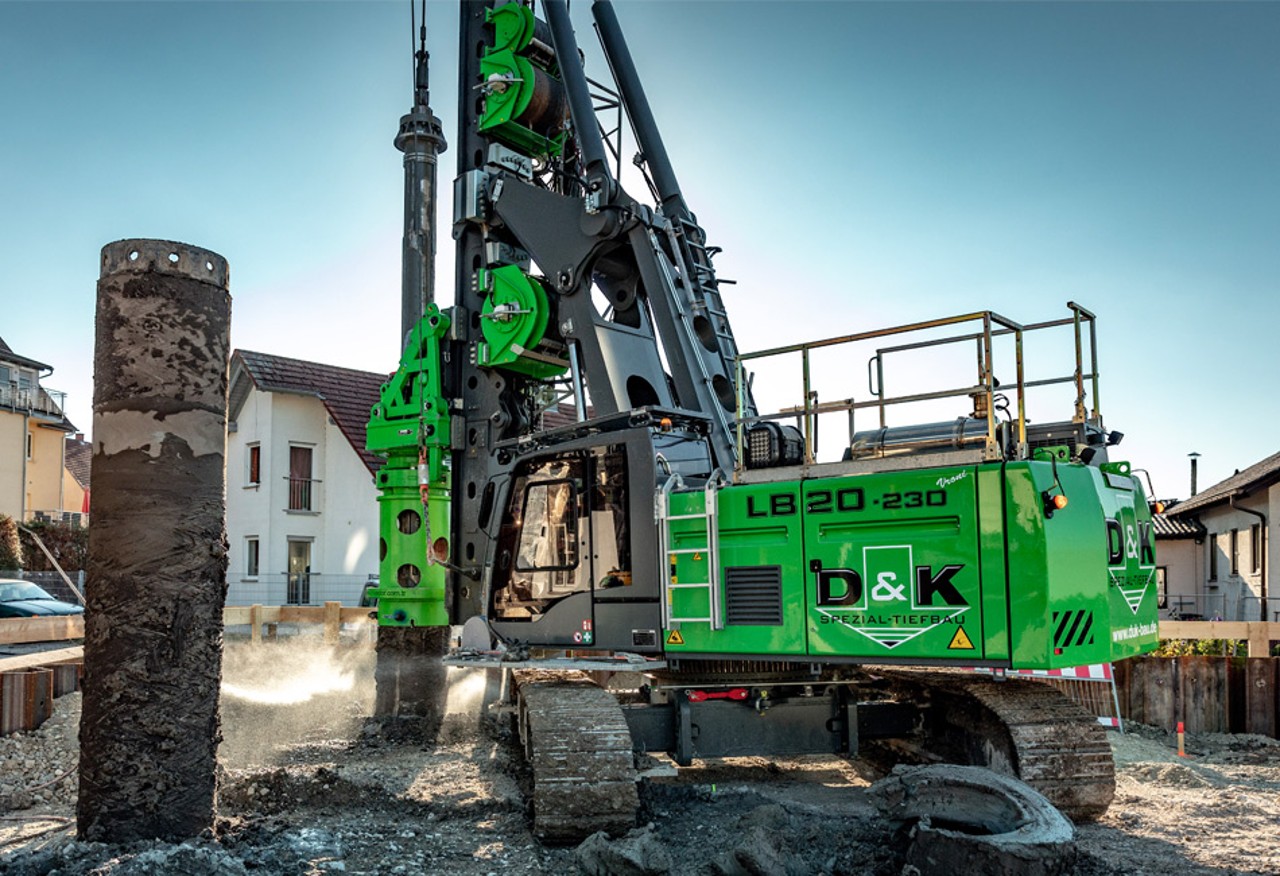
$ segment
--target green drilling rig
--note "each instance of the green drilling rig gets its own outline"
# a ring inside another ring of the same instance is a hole
[[[699,757],[836,752],[893,739],[896,753],[987,765],[1027,781],[1077,820],[1099,816],[1114,793],[1114,769],[1104,732],[1094,719],[1046,684],[1000,677],[1007,671],[1106,663],[1153,649],[1157,642],[1154,539],[1147,495],[1100,415],[1095,314],[1071,302],[1065,317],[1027,325],[985,310],[751,353],[738,350],[706,234],[685,200],[613,6],[602,0],[590,7],[608,69],[588,78],[565,1],[487,2],[462,3],[454,196],[455,300],[443,311],[430,294],[435,157],[445,141],[428,105],[425,43],[420,50],[415,104],[396,141],[406,155],[405,348],[368,426],[368,447],[388,460],[380,472],[382,561],[377,616],[384,629],[463,626],[452,664],[501,669],[535,775],[534,823],[540,837],[563,841],[632,824],[637,810],[635,752],[666,752],[680,765]],[[906,352],[969,349],[974,367],[962,385],[894,396],[886,391],[887,362]],[[1025,377],[1024,349],[1052,331],[1071,334],[1076,357],[1053,376]],[[784,360],[799,374],[790,406],[758,407],[752,376]],[[869,348],[867,394],[819,401],[817,367],[835,362],[836,376],[858,372]],[[1027,397],[1054,385],[1075,390],[1060,419],[1030,422]],[[890,413],[917,402],[956,404],[952,420],[890,425]],[[621,185],[624,119],[639,151],[634,162],[650,196],[636,200]],[[818,458],[818,423],[848,424],[833,460]],[[639,673],[644,684],[621,699],[597,683],[620,671]]]

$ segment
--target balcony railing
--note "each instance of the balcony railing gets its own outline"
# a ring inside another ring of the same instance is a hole
[[[1217,593],[1169,594],[1162,617],[1184,620],[1267,621],[1280,622],[1280,597],[1267,597],[1265,610],[1260,597],[1250,594],[1228,593]]]
[[[319,485],[323,482],[317,479],[285,477],[288,482],[288,501],[287,510],[297,512],[319,512]]]
[[[23,388],[10,383],[0,385],[0,408],[37,414],[42,414],[60,418],[63,416],[63,406],[67,393],[55,390],[48,390],[41,387]]]

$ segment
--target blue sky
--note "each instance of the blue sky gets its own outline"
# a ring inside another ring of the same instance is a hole
[[[1161,496],[1186,495],[1188,451],[1201,452],[1201,484],[1212,483],[1278,450],[1276,331],[1280,321],[1280,3],[932,3],[622,2],[618,9],[688,200],[722,254],[719,273],[737,280],[727,300],[743,350],[990,308],[1027,323],[1059,316],[1073,299],[1098,312],[1103,412],[1109,426],[1126,433],[1121,455],[1150,470]],[[397,357],[401,175],[392,137],[410,99],[408,3],[0,3],[0,334],[17,352],[55,366],[47,385],[68,392],[68,413],[86,431],[90,422],[94,291],[100,246],[123,236],[179,239],[221,252],[231,263],[235,346],[371,370],[390,370]],[[454,140],[456,11],[450,2],[427,5],[435,108]],[[865,356],[843,365],[852,387],[835,395],[865,392]],[[580,43],[593,47],[587,1],[573,3]],[[452,261],[443,239],[441,302],[451,298]],[[441,187],[447,194],[456,155],[442,157]]]

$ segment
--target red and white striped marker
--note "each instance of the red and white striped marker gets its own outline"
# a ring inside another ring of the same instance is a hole
[[[1177,731],[1178,749],[1177,753],[1179,757],[1186,757],[1184,745],[1184,739],[1185,735],[1184,730],[1184,722],[1180,721],[1177,724]]]

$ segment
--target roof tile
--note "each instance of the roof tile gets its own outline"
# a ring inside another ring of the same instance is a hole
[[[352,369],[244,350],[238,350],[233,354],[243,365],[258,389],[267,392],[284,392],[316,396],[320,399],[338,427],[371,473],[375,473],[383,464],[383,459],[365,449],[366,429],[371,409],[380,399],[381,388],[389,375]]]
[[[89,489],[91,480],[92,442],[73,437],[66,439],[65,452],[65,466],[82,488]]]
[[[1155,514],[1152,518],[1154,532],[1157,538],[1179,539],[1200,537],[1204,535],[1206,529],[1195,519],[1187,520],[1172,518],[1164,514]]]

